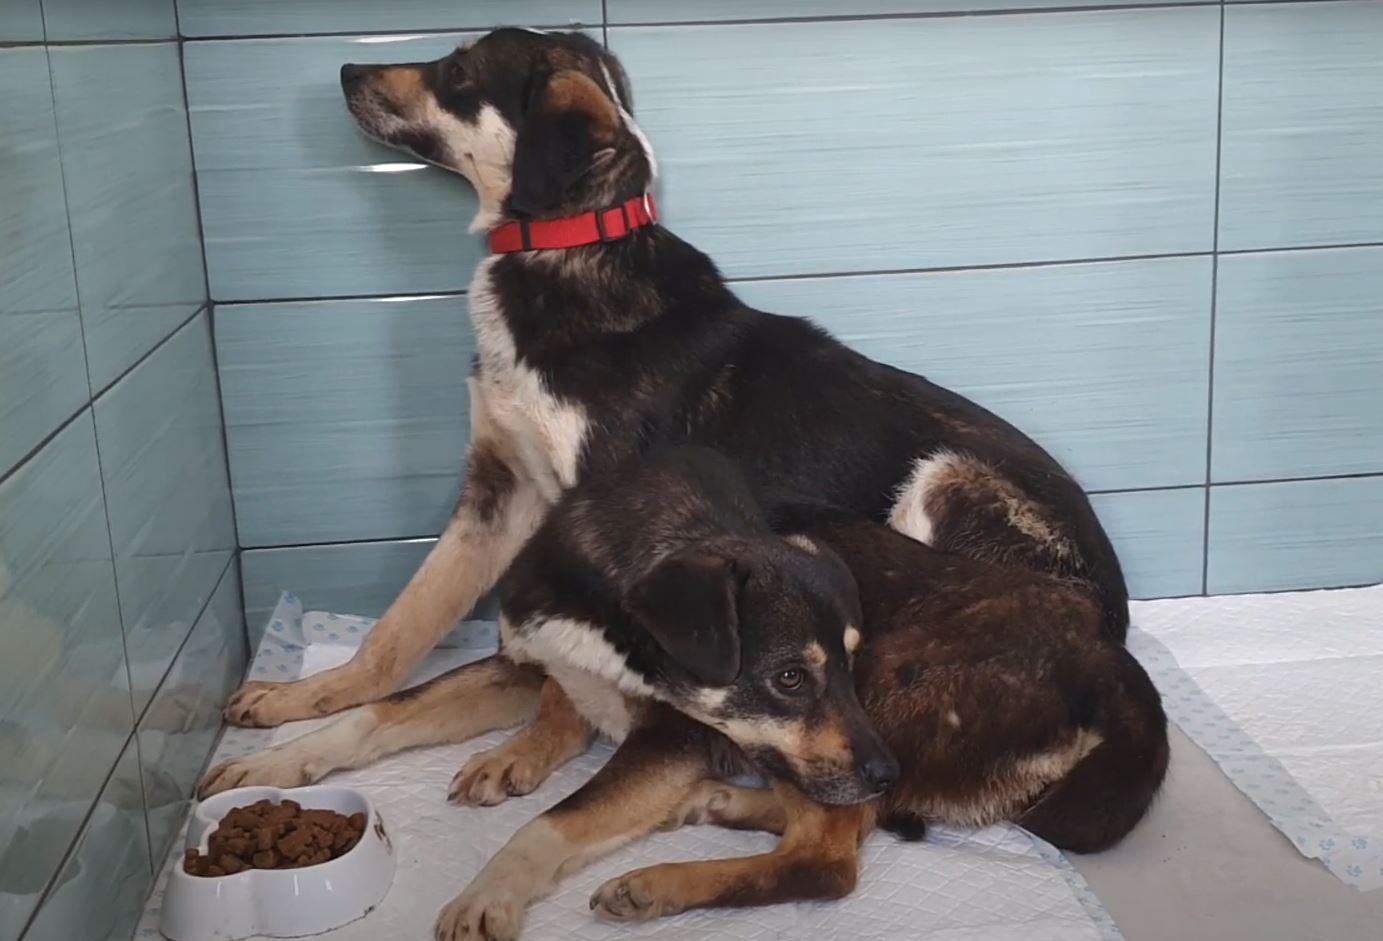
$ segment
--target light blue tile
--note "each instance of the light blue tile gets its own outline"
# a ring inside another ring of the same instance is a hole
[[[1205,505],[1204,488],[1098,494],[1090,498],[1118,553],[1132,598],[1151,598],[1199,594],[1202,589]]]
[[[1110,12],[610,30],[611,43],[632,74],[638,116],[660,156],[664,215],[669,226],[710,253],[731,276],[951,266],[1207,250],[1212,244],[1219,12],[1211,6]]]
[[[0,314],[0,476],[84,404],[89,395],[78,314],[47,59],[42,49],[0,49],[0,147]],[[17,16],[18,8],[10,4],[9,16]]]
[[[205,312],[187,325],[94,403],[136,708],[144,706],[212,590],[235,545],[209,327]]]
[[[4,212],[0,214],[0,303],[7,312],[76,310],[77,301],[58,150],[47,54],[42,47],[0,49],[0,87],[6,92],[0,102],[0,192],[4,198]]]
[[[85,404],[88,390],[79,319],[77,310],[46,312],[15,312],[0,307],[0,476],[8,470],[63,422]]]
[[[133,722],[91,415],[85,412],[0,486],[0,938],[14,939],[31,913],[47,881],[53,875],[129,735]]]
[[[1225,256],[1220,259],[1216,327],[1212,480],[1228,481],[1383,472],[1383,284],[1383,247]]]
[[[461,177],[423,165],[362,137],[343,105],[337,72],[341,63],[405,61],[442,56],[465,37],[453,34],[375,43],[354,39],[310,39],[188,43],[186,50],[187,74],[212,296],[218,300],[432,292],[465,288],[482,249],[480,240],[465,231],[476,207],[472,190]]]
[[[368,0],[179,0],[182,28],[186,36],[250,36],[266,34],[288,34],[420,30],[480,29],[504,25],[570,26],[577,23],[596,24],[601,23],[601,0],[393,0],[386,4]]]
[[[0,0],[0,42],[41,42],[44,38],[43,21],[40,0]],[[0,141],[6,140],[0,136]]]
[[[866,0],[844,4],[839,0],[697,0],[693,3],[677,3],[666,0],[607,0],[609,23],[644,23],[691,22],[753,19],[900,15],[992,10],[1011,10],[1082,6],[1156,5],[1160,0],[1087,0],[1080,2],[1069,0]],[[1214,3],[1218,0],[1184,0],[1191,3]],[[1179,0],[1164,0],[1169,3]]]
[[[1347,479],[1303,481],[1212,487],[1210,501],[1208,590],[1212,593],[1225,593],[1370,584],[1383,581],[1383,476]]]
[[[473,345],[463,297],[223,306],[216,313],[218,352],[241,544],[247,546],[420,536],[439,532],[457,498],[469,426],[466,384]]]
[[[919,374],[977,400],[1040,441],[1090,489],[1107,490],[1204,482],[1207,415],[1211,263],[1204,257],[1028,268],[739,283],[734,287],[749,303],[775,312],[809,316],[866,355]]]
[[[136,746],[133,739],[127,744],[58,878],[24,937],[24,941],[126,941],[130,937],[142,911],[153,878]]]
[[[220,728],[220,711],[231,691],[242,681],[247,663],[247,651],[239,593],[239,572],[231,561],[165,680],[140,722],[138,734],[144,788],[149,811],[149,833],[154,859],[162,861],[180,826],[194,788]]]
[[[435,539],[410,540],[247,550],[241,556],[247,626],[252,647],[257,648],[269,616],[284,590],[298,595],[306,609],[380,618],[435,544]]]
[[[42,0],[48,42],[73,41],[149,39],[176,39],[178,32],[173,0]]]
[[[1222,178],[1220,205],[1220,247],[1236,249],[1383,241],[1383,158],[1383,3],[1346,1],[1232,6],[1225,11]]]
[[[54,47],[51,52],[58,119],[89,368],[93,387],[100,390],[196,311],[206,298],[178,51],[175,43]]]

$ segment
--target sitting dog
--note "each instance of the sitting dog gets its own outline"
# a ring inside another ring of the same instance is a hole
[[[501,720],[522,721],[528,710],[503,694],[536,682],[520,663],[535,662],[548,677],[538,721],[460,776],[524,774],[524,791],[585,745],[591,727],[622,743],[608,764],[578,791],[521,829],[438,919],[440,939],[517,937],[525,908],[573,870],[659,827],[699,821],[769,830],[784,836],[777,850],[757,857],[655,866],[612,880],[595,893],[591,907],[616,918],[649,918],[701,907],[840,897],[856,884],[859,842],[877,825],[917,839],[931,819],[978,825],[1011,818],[1066,849],[1091,852],[1116,842],[1142,817],[1167,768],[1165,720],[1153,685],[1124,648],[1106,636],[1099,605],[1081,585],[939,551],[851,514],[755,492],[733,462],[705,448],[657,449],[571,489],[520,552],[500,584],[503,653],[353,712],[322,731],[212,770],[203,789],[207,793],[247,782],[296,785],[414,744],[459,740]],[[724,782],[752,768],[773,778],[772,791],[745,790]],[[471,701],[476,684],[493,684],[497,696]],[[472,704],[485,715],[463,719]]]
[[[290,684],[247,682],[226,705],[227,721],[263,727],[322,715],[374,700],[397,688],[411,669],[498,579],[566,489],[603,473],[656,444],[700,443],[726,453],[756,487],[774,487],[890,526],[938,550],[1056,576],[1094,597],[1103,634],[1122,642],[1128,619],[1126,586],[1115,553],[1079,485],[1038,445],[992,413],[918,376],[878,364],[850,350],[807,321],[750,310],[730,291],[709,258],[653,221],[653,150],[633,119],[629,84],[616,58],[586,36],[501,29],[434,62],[341,68],[346,105],[365,134],[467,177],[480,198],[472,229],[489,232],[493,254],[480,263],[467,294],[478,346],[470,397],[472,431],[464,496],[430,554],[349,664]],[[464,717],[439,718],[441,736],[458,723],[484,726],[489,716],[509,716],[498,700],[535,707],[542,694],[532,671],[497,667],[467,675],[473,705]],[[475,784],[481,799],[496,797],[490,784]],[[510,785],[524,787],[527,774],[514,772]]]

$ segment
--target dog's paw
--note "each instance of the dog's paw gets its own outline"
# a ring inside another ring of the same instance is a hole
[[[197,791],[199,800],[232,788],[250,786],[295,787],[313,783],[321,776],[314,773],[304,755],[298,754],[289,746],[283,746],[222,762],[209,770],[200,783]]]
[[[333,696],[327,695],[310,679],[295,682],[275,683],[256,681],[247,682],[231,696],[223,710],[223,717],[228,723],[239,726],[261,728],[277,727],[287,722],[326,716],[351,704],[346,702],[336,703]]]
[[[435,941],[515,941],[518,937],[522,923],[525,905],[524,899],[517,894],[498,888],[473,886],[444,907],[439,915],[435,928]]]
[[[662,886],[657,866],[630,872],[610,880],[599,887],[590,899],[590,908],[602,917],[621,921],[640,922],[679,913],[685,908],[669,896]]]
[[[527,795],[537,788],[549,774],[548,763],[542,760],[542,756],[504,745],[474,755],[454,777],[449,788],[448,799],[455,803],[466,805],[494,806],[513,796]]]

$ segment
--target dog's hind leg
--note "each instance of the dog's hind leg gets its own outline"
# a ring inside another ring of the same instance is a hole
[[[561,765],[585,751],[594,734],[556,680],[548,678],[542,687],[537,717],[500,746],[474,755],[453,779],[448,799],[461,804],[495,805],[509,797],[529,794]]]
[[[790,901],[837,899],[852,892],[857,882],[860,841],[874,826],[875,810],[872,804],[836,806],[818,804],[788,785],[777,785],[773,798],[780,803],[784,826],[781,843],[771,852],[745,858],[664,864],[630,872],[604,883],[592,897],[591,907],[609,918],[638,921],[675,914],[694,908],[759,906]],[[733,825],[778,823],[763,797],[752,797],[734,788],[731,800],[714,812]]]
[[[248,682],[232,695],[224,710],[225,721],[241,726],[272,727],[291,720],[319,717],[374,700],[393,691],[424,656],[495,583],[545,516],[550,504],[532,480],[513,469],[521,465],[501,435],[495,432],[479,395],[472,390],[472,438],[465,489],[457,510],[421,566],[348,664],[290,683]]]
[[[327,726],[261,752],[224,762],[208,771],[198,790],[202,798],[233,787],[259,785],[290,787],[313,783],[335,770],[360,767],[385,756],[413,747],[460,742],[494,729],[512,726],[526,721],[536,710],[543,674],[497,655],[460,667],[427,682],[350,711]]]

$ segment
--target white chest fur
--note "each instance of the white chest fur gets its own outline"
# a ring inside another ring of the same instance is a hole
[[[502,314],[501,301],[494,289],[490,271],[498,258],[492,256],[481,261],[470,284],[469,304],[479,352],[479,365],[472,394],[481,396],[484,403],[472,403],[485,409],[491,430],[503,436],[547,501],[555,502],[562,491],[574,484],[589,424],[583,407],[555,397],[537,372],[518,361],[514,339]]]
[[[564,618],[541,618],[516,626],[501,616],[500,623],[503,653],[517,661],[538,663],[558,682],[581,714],[594,727],[618,743],[628,734],[632,718],[628,702],[628,697],[649,699],[654,691],[640,676],[629,669],[624,659],[593,624]]]

